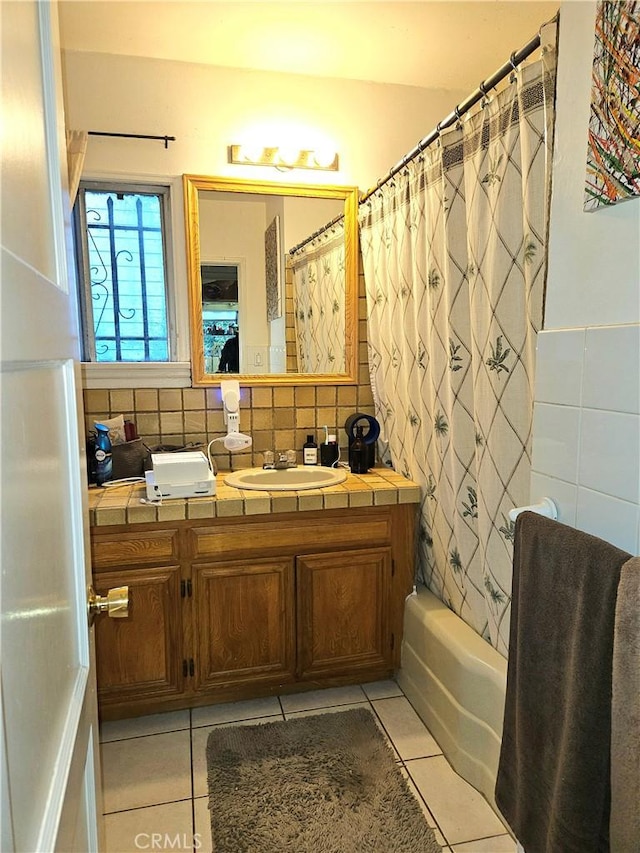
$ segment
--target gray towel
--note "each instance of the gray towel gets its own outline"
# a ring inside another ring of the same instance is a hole
[[[621,568],[630,555],[595,537],[530,512],[520,513],[515,526],[513,588],[504,726],[496,787],[496,803],[527,853],[601,853],[609,850],[611,683],[615,603]]]
[[[636,853],[640,848],[640,557],[635,557],[624,564],[621,571],[615,614],[612,685],[611,756],[611,794],[610,845],[612,853]]]

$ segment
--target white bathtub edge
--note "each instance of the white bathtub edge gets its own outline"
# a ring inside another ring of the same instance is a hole
[[[458,773],[485,796],[496,812],[494,793],[500,748],[506,681],[506,662],[502,656],[426,589],[420,589],[417,596],[409,597],[405,610],[405,628],[402,649],[402,664],[397,676],[398,683],[442,749],[447,759]]]

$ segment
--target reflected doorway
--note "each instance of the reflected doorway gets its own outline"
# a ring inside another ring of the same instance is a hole
[[[200,267],[202,288],[202,309],[205,365],[208,373],[240,373],[239,324],[239,263],[202,263]]]

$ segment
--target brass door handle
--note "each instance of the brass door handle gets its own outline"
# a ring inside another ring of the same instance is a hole
[[[88,592],[88,605],[89,625],[92,626],[97,614],[106,612],[109,617],[114,618],[126,618],[129,614],[129,586],[116,587],[108,590],[106,596],[101,596],[96,594],[92,586],[90,586]]]

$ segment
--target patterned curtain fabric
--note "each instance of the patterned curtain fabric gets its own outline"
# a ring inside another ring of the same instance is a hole
[[[512,565],[513,523],[508,520],[508,509],[528,503],[536,333],[541,326],[546,259],[546,225],[555,59],[548,50],[540,61],[518,70],[507,87],[452,129],[365,202],[360,209],[361,240],[367,297],[370,369],[377,414],[386,446],[385,460],[423,487],[417,578],[505,655],[507,651]]]
[[[294,311],[296,327],[298,370],[302,373],[345,373],[345,284],[344,223],[340,222],[317,237],[292,256]]]

